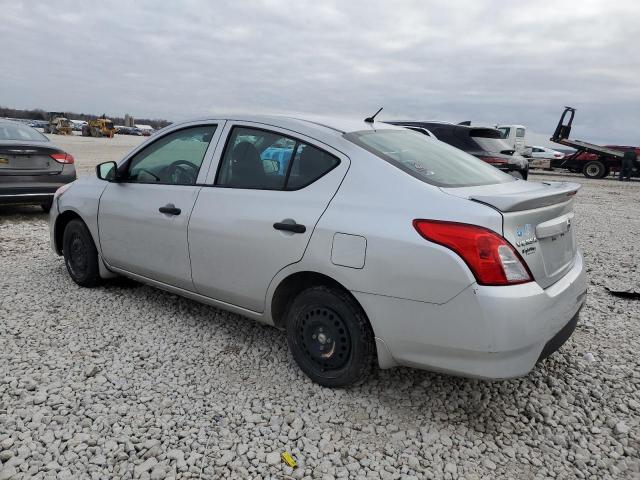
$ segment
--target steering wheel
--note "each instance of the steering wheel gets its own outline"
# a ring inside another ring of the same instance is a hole
[[[176,160],[164,169],[163,174],[169,179],[171,184],[180,184],[184,185],[195,184],[199,168],[191,162],[184,160]]]

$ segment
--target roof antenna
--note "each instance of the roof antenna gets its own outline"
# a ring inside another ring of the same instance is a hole
[[[365,120],[364,121],[368,123],[374,123],[374,120],[377,115],[383,110],[382,106],[373,116],[365,118]]]

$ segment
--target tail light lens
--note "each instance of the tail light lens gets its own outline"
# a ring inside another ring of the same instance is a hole
[[[418,219],[413,221],[414,227],[421,236],[426,239],[450,249],[459,255],[466,263],[474,275],[478,283],[482,285],[496,286],[520,284],[532,281],[532,276],[520,256],[503,237],[490,230],[477,226],[460,223]]]
[[[50,155],[51,159],[52,157],[56,162],[64,164],[73,164],[74,162],[74,157],[71,155],[67,153],[55,153]]]

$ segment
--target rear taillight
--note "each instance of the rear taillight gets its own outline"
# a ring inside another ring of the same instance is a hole
[[[50,155],[50,157],[54,159],[56,162],[66,164],[73,164],[74,162],[74,158],[72,155],[65,153],[55,153]]]
[[[414,227],[423,238],[450,249],[459,255],[469,267],[479,284],[492,286],[521,284],[532,281],[532,276],[519,255],[503,237],[488,229],[482,227],[461,223],[418,219],[413,221]]]
[[[487,156],[480,156],[477,158],[479,158],[485,162],[494,165],[503,165],[508,163],[508,159],[504,158]]]

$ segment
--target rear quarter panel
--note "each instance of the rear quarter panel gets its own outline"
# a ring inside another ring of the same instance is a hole
[[[316,226],[303,260],[278,274],[273,284],[295,271],[314,271],[330,276],[350,290],[409,299],[438,304],[447,302],[476,280],[462,259],[445,247],[426,241],[415,230],[412,223],[415,218],[445,220],[481,225],[501,233],[502,219],[499,213],[484,205],[447,195],[437,188],[412,177],[379,158],[358,149],[351,154],[351,167],[336,195]],[[336,265],[331,262],[333,240],[336,232],[366,237],[366,254],[363,268],[356,268]]]

